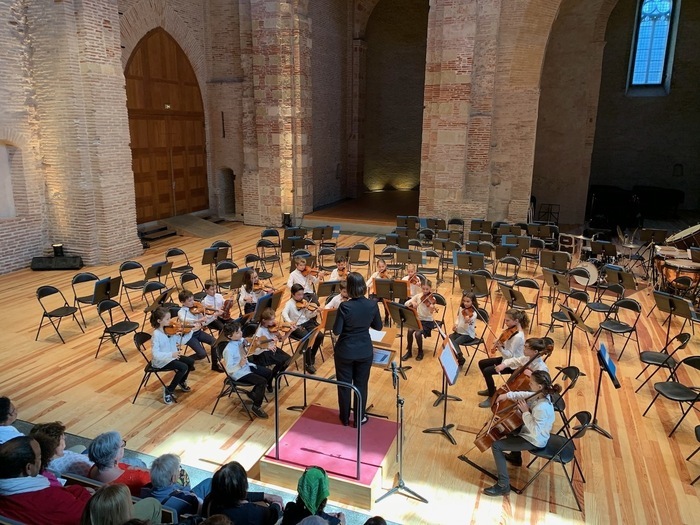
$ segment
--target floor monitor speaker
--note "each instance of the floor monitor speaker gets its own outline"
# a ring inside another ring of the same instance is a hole
[[[83,267],[82,257],[78,256],[63,256],[61,257],[33,257],[31,263],[31,269],[36,271],[55,270],[76,270]]]

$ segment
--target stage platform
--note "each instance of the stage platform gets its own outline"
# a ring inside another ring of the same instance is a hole
[[[343,232],[382,234],[390,233],[396,226],[396,215],[418,215],[419,191],[381,191],[364,193],[360,198],[346,200],[304,215],[300,226],[308,228],[327,225],[340,226]]]
[[[312,405],[303,412],[301,416],[280,438],[279,459],[275,459],[275,445],[262,457],[259,463],[261,481],[296,490],[299,477],[309,465],[322,467],[329,474],[331,500],[369,510],[376,499],[383,494],[382,480],[395,465],[396,422],[372,417],[362,428],[361,464],[360,479],[356,479],[356,453],[357,433],[355,428],[342,426],[339,421],[338,410]]]

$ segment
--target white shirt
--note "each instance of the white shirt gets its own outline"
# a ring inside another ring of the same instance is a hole
[[[410,283],[409,286],[409,293],[412,297],[416,295],[417,294],[421,294],[422,290],[422,287],[420,283],[420,278],[418,278],[419,284],[414,284]],[[407,275],[400,280],[404,281],[409,281],[410,277]],[[415,273],[414,276],[416,275]]]
[[[530,359],[529,357],[522,355],[522,356],[503,359],[502,364],[511,369],[515,370],[520,367],[526,365]],[[533,359],[527,367],[532,371],[545,371],[549,373],[548,367],[542,358],[538,356]]]
[[[5,442],[16,437],[23,436],[25,435],[14,427],[10,425],[0,426],[0,444]]]
[[[81,475],[87,477],[89,471],[93,464],[87,455],[78,453],[69,450],[65,450],[62,456],[55,458],[48,463],[47,468],[52,471],[56,472],[59,476],[65,473],[69,473]]]
[[[251,304],[257,304],[260,297],[261,297],[267,294],[264,290],[258,291],[254,291],[248,292],[244,285],[240,289],[238,302],[240,307],[242,311],[248,302],[248,298],[251,298],[252,300]]]
[[[477,314],[476,309],[474,309],[474,313],[472,315],[469,319],[465,319],[463,314],[461,312],[461,306],[457,315],[455,322],[455,330],[458,334],[462,335],[466,335],[476,339],[475,326],[476,326]]]
[[[300,284],[304,289],[304,293],[314,293],[314,285],[318,280],[317,276],[310,274],[308,276],[304,276],[299,270],[295,269],[293,272],[291,272],[287,282],[287,286],[290,290],[294,284]]]
[[[255,337],[259,339],[267,339],[272,341],[267,346],[257,347],[254,352],[254,355],[258,355],[268,350],[275,351],[276,347],[276,343],[279,339],[276,334],[271,333],[268,328],[261,324],[256,331]]]
[[[188,307],[182,306],[178,312],[178,316],[181,322],[186,325],[193,325],[199,322],[203,325],[207,325],[212,322],[215,318],[215,316],[206,316],[203,314],[193,314]],[[186,334],[187,340],[189,340],[189,336],[191,333]],[[185,341],[183,338],[183,345]]]
[[[336,295],[332,297],[330,301],[324,306],[324,309],[337,309],[340,305],[345,300],[342,296],[341,294],[336,294]]]
[[[553,405],[548,395],[544,397],[531,398],[526,401],[531,411],[523,414],[523,426],[518,435],[534,445],[539,448],[546,446],[549,439],[550,435],[555,419]],[[533,394],[532,392],[515,391],[506,393],[508,400],[515,400],[527,398]]]
[[[307,309],[299,310],[296,306],[296,302],[294,299],[290,299],[286,304],[282,312],[282,319],[286,322],[294,324],[298,326],[303,324],[312,319],[318,314],[318,310],[312,312]]]
[[[504,343],[503,347],[501,348],[501,352],[503,359],[515,358],[520,357],[524,355],[524,348],[525,336],[522,331],[518,331],[517,333]]]
[[[169,336],[160,329],[155,329],[151,340],[152,344],[151,351],[152,349],[152,365],[157,368],[161,368],[176,359],[172,357],[174,352],[177,352],[177,344],[180,338],[178,335]],[[185,335],[188,341],[191,334],[191,332]]]
[[[223,309],[224,299],[223,295],[219,293],[215,293],[213,296],[207,295],[203,298],[201,302],[203,303],[205,307],[218,311]]]
[[[246,351],[243,345],[243,339],[236,341],[229,341],[224,350],[223,357],[227,373],[235,380],[239,379],[244,376],[253,372],[252,367],[255,365],[251,365],[245,358],[243,366],[240,365],[246,353]]]
[[[329,281],[339,281],[346,280],[348,271],[346,267],[344,272],[344,276],[340,276],[338,268],[335,268],[331,273],[329,279]]]
[[[415,295],[408,301],[406,305],[416,308],[418,316],[421,321],[433,321],[433,314],[430,308],[426,303],[421,301],[422,296],[422,292]]]

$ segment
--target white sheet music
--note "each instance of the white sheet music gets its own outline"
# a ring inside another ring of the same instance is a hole
[[[371,328],[370,327],[369,332],[372,342],[381,342],[386,334],[386,332],[382,331],[375,330]]]

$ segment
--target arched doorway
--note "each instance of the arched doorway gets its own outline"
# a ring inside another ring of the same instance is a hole
[[[201,94],[194,71],[183,51],[174,39],[162,28],[156,28],[143,37],[134,50],[127,64],[125,73],[133,168],[135,183],[137,219],[138,224],[209,208],[206,162],[204,109]]]

